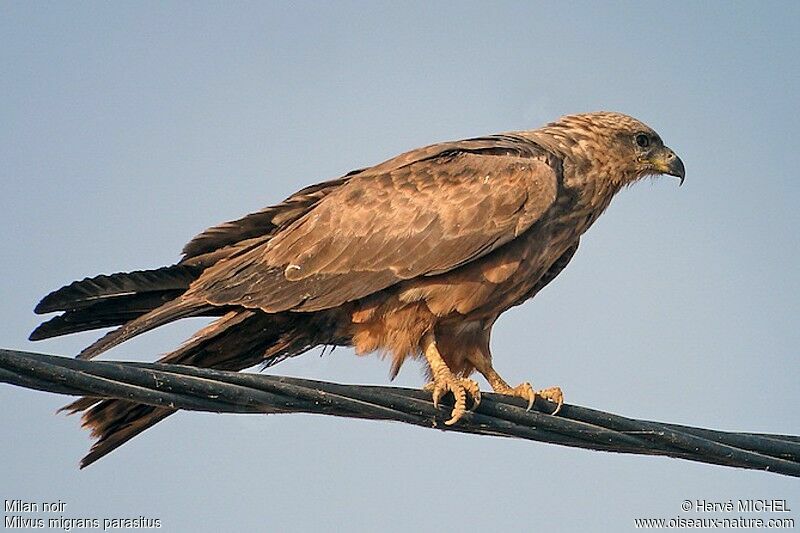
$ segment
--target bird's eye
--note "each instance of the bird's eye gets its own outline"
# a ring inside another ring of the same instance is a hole
[[[648,136],[645,134],[641,133],[636,135],[635,140],[637,145],[642,148],[647,148],[650,144],[650,140]]]

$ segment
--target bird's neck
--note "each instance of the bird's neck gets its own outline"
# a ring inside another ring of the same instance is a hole
[[[569,203],[569,216],[594,221],[609,205],[614,195],[627,184],[636,180],[635,176],[621,175],[617,166],[610,160],[597,153],[596,144],[572,131],[568,133],[556,125],[529,132],[529,133],[530,137],[538,144],[559,157],[563,163],[563,201]]]

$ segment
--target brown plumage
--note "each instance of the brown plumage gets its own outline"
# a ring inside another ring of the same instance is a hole
[[[646,175],[667,173],[684,179],[684,165],[649,127],[626,115],[606,112],[567,116],[542,128],[432,145],[402,154],[385,162],[300,191],[278,205],[207,230],[186,245],[181,263],[152,271],[98,277],[74,283],[45,297],[35,311],[64,313],[38,327],[30,337],[36,339],[114,325],[121,326],[82,351],[79,357],[90,358],[132,337],[173,320],[193,316],[221,316],[182,347],[164,357],[163,361],[239,371],[259,363],[270,365],[319,345],[353,345],[359,355],[379,351],[391,356],[394,376],[407,358],[422,356],[427,360],[434,400],[451,391],[457,401],[449,425],[465,414],[468,394],[477,403],[480,397],[476,383],[466,378],[477,369],[496,391],[533,400],[535,393],[528,383],[512,388],[492,369],[489,339],[492,326],[502,312],[533,297],[565,267],[577,249],[579,238],[607,207],[616,192]],[[98,439],[82,465],[88,465],[172,412],[122,401],[84,398],[66,408],[84,412],[84,422]],[[553,388],[539,393],[561,404],[560,390]]]

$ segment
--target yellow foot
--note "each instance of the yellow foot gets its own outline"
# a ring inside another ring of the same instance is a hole
[[[537,395],[558,405],[552,413],[554,415],[558,413],[563,404],[563,393],[559,387],[552,387],[536,392],[529,382],[525,382],[513,388],[506,386],[499,386],[494,389],[497,393],[515,397],[519,397],[528,401],[527,411],[531,409],[535,401]]]
[[[435,376],[434,381],[430,382],[423,387],[423,390],[432,392],[432,398],[434,407],[438,407],[439,401],[447,392],[451,392],[455,399],[454,407],[450,419],[445,422],[446,425],[453,425],[467,412],[466,405],[466,397],[468,392],[471,397],[473,402],[473,409],[479,405],[481,397],[480,390],[478,384],[473,380],[465,378],[458,378],[448,371],[447,374],[443,372]]]
[[[559,387],[551,387],[546,389],[540,390],[537,394],[541,397],[557,404],[555,410],[550,414],[554,415],[558,413],[563,405],[564,401],[563,394]]]

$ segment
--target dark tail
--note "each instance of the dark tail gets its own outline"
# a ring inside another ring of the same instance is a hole
[[[302,314],[272,315],[253,310],[237,310],[230,312],[200,331],[183,346],[162,358],[161,362],[236,371],[248,368],[262,362],[269,366],[289,357],[300,354],[317,345],[327,343],[324,338],[330,335],[329,330],[322,325],[314,323],[315,316]],[[99,459],[158,422],[176,411],[171,409],[138,404],[122,400],[100,400],[96,398],[84,397],[62,408],[71,413],[83,411],[82,425],[90,429],[93,437],[97,438],[90,451],[81,462],[81,468],[85,467]]]
[[[44,297],[34,310],[39,314],[61,311],[65,312],[41,324],[30,335],[29,340],[39,340],[72,333],[125,324],[179,297],[202,272],[202,267],[178,264],[153,270],[97,276],[74,282]]]
[[[202,301],[177,299],[169,302],[131,321],[108,333],[84,349],[76,357],[80,359],[91,359],[117,345],[139,335],[163,325],[184,318],[198,316],[215,309]]]

